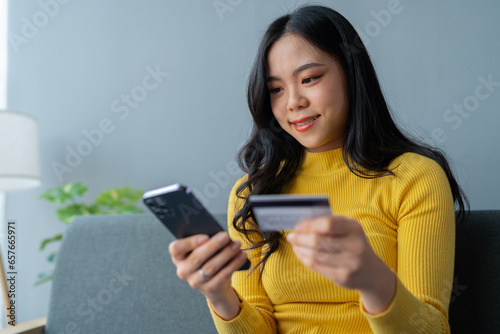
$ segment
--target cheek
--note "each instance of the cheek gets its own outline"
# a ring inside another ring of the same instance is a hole
[[[281,104],[281,103],[275,100],[273,101],[272,99],[271,104],[271,108],[274,116],[278,122],[282,127],[286,124],[288,123],[286,119],[286,113]]]
[[[320,107],[330,107],[335,105],[339,103],[339,98],[340,96],[337,91],[329,89],[319,89],[310,93],[309,97],[310,101],[314,101],[314,105]]]
[[[343,119],[346,118],[346,114],[348,109],[348,102],[345,95],[337,91],[333,92],[329,91],[328,92],[322,91],[323,92],[318,92],[313,96],[310,97],[315,100],[315,105],[319,107],[329,111],[328,113],[330,117],[335,117]]]

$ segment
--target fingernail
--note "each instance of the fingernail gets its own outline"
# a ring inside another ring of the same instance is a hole
[[[208,241],[208,235],[201,235],[203,236],[198,236],[200,237],[196,238],[196,243],[199,244],[200,244],[206,241],[207,239]]]
[[[235,240],[231,246],[234,250],[235,248],[235,250],[240,249],[241,243],[237,240],[236,242]]]
[[[295,237],[295,233],[291,233],[287,235],[286,238],[288,241],[294,240],[292,239]]]

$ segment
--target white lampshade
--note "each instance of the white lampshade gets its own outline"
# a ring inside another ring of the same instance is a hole
[[[39,158],[38,131],[36,119],[26,114],[17,111],[9,110],[0,110],[0,192],[27,189],[41,185]]]

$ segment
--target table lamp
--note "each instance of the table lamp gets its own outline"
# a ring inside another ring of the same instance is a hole
[[[12,110],[0,110],[0,229],[1,227],[0,235],[6,243],[7,225],[5,211],[5,192],[27,189],[39,186],[41,182],[40,176],[37,121],[34,118],[24,113]],[[10,304],[4,267],[0,247],[0,267],[1,273],[0,278],[3,297],[4,309],[7,315],[7,308]]]

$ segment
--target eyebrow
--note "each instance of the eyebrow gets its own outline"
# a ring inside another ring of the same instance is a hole
[[[308,63],[303,65],[302,65],[293,71],[293,75],[296,76],[301,72],[306,70],[310,68],[325,66],[324,64],[316,63]],[[274,76],[270,76],[266,78],[266,83],[268,83],[272,81],[278,81],[280,80],[279,77]]]

